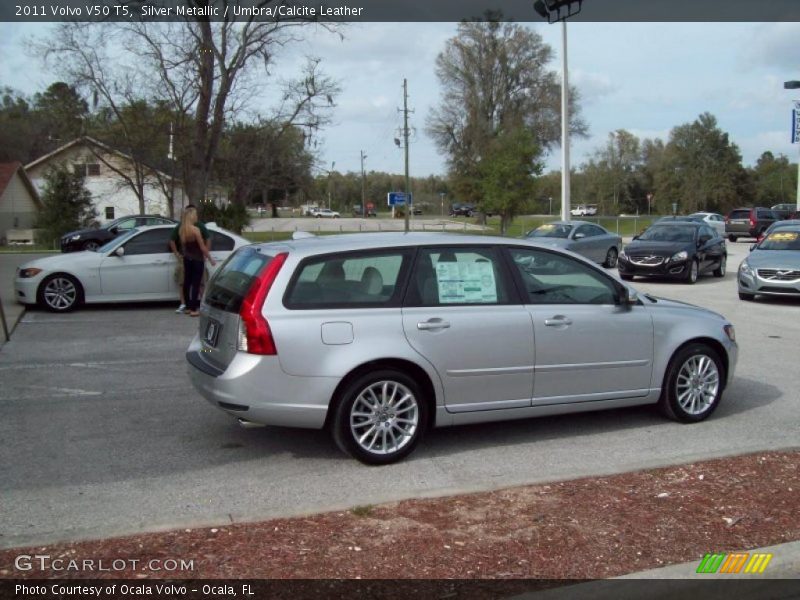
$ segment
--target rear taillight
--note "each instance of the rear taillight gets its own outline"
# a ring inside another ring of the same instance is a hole
[[[238,340],[238,350],[253,354],[266,355],[277,355],[277,349],[269,325],[262,313],[263,306],[270,289],[281,268],[288,257],[288,253],[282,253],[275,256],[268,264],[262,273],[254,279],[241,305],[240,314],[240,326]]]
[[[757,222],[755,210],[751,210],[750,213],[749,219],[750,223],[750,226],[754,228],[755,227]]]

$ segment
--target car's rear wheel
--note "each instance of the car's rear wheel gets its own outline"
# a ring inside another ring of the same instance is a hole
[[[88,240],[90,241],[86,241],[82,246],[82,249],[85,250],[92,251],[96,251],[100,246],[100,245],[97,241],[93,240]]]
[[[739,292],[738,295],[740,300],[749,301],[753,301],[755,298],[755,294],[748,293],[744,292]]]
[[[728,240],[731,242],[735,242],[737,241],[737,237],[731,234],[728,235]]]
[[[727,258],[724,254],[720,260],[718,267],[713,272],[713,276],[720,278],[724,277],[726,270],[726,262]]]
[[[72,276],[65,274],[55,274],[49,276],[43,280],[38,289],[37,298],[39,305],[53,312],[66,312],[74,309],[83,302],[83,291],[79,282]]]
[[[364,463],[376,465],[393,463],[402,459],[411,453],[418,443],[427,425],[428,415],[427,404],[417,383],[404,373],[394,369],[383,369],[360,376],[345,388],[336,407],[332,425],[333,437],[340,449]]]
[[[665,376],[659,407],[666,416],[674,420],[687,423],[698,422],[710,416],[717,406],[723,389],[724,371],[721,360],[716,351],[706,344],[692,343],[678,350],[671,360]]]
[[[618,258],[618,250],[614,247],[610,247],[607,252],[605,261],[603,265],[608,268],[613,268],[616,266]]]
[[[695,284],[698,278],[699,274],[699,265],[697,260],[692,260],[688,268],[685,280],[686,284]]]

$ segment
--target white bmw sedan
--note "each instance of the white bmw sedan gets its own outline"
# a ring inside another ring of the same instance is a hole
[[[95,251],[85,251],[51,256],[31,261],[20,266],[16,272],[15,293],[18,302],[28,305],[36,304],[55,312],[69,311],[84,303],[106,303],[136,301],[166,301],[179,299],[179,288],[175,278],[176,257],[170,252],[169,241],[174,225],[135,228],[110,241]],[[218,265],[235,250],[250,243],[246,239],[218,227],[214,223],[206,225],[210,235],[211,253]]]

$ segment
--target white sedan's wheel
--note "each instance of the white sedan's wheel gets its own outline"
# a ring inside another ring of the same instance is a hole
[[[43,281],[39,288],[38,297],[39,304],[49,310],[56,312],[65,312],[74,309],[82,300],[82,290],[80,285],[76,279],[69,275],[63,274],[56,274],[48,277]]]

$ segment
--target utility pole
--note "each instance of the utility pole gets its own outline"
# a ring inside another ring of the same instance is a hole
[[[404,121],[403,131],[404,143],[405,165],[405,191],[406,197],[404,218],[405,224],[405,232],[408,233],[410,229],[411,194],[409,172],[409,139],[408,116],[409,111],[408,104],[407,79],[404,78],[403,90],[404,96],[404,103],[403,107]]]
[[[366,214],[366,181],[365,174],[364,161],[367,157],[363,150],[360,151],[361,167],[362,190],[361,197],[361,215],[363,218]]]

